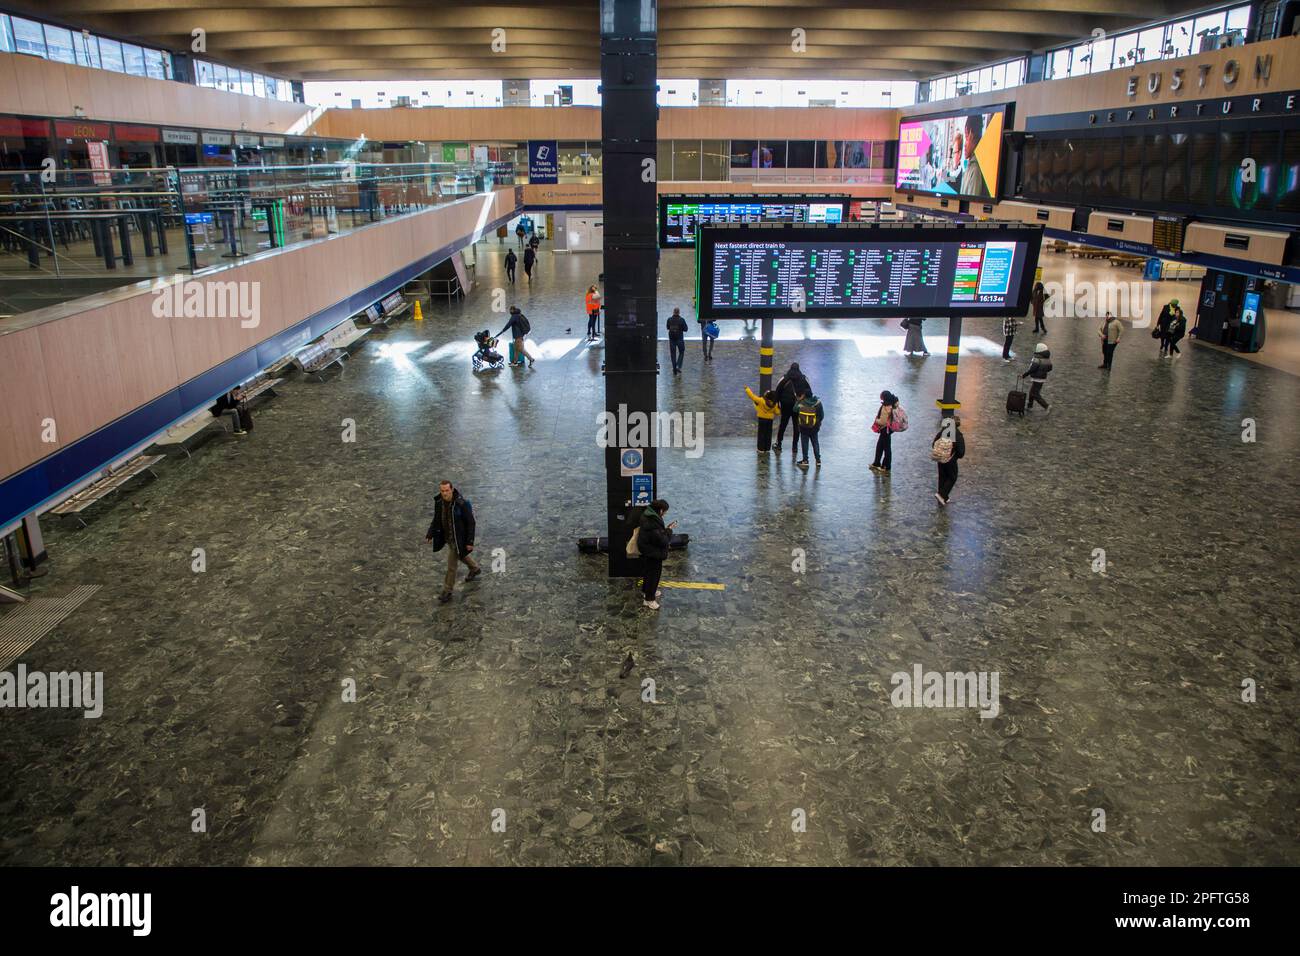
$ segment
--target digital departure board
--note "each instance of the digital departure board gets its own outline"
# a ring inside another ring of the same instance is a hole
[[[699,248],[700,314],[705,318],[823,317],[1023,315],[1027,310],[1042,237],[1041,227],[979,223],[813,226],[705,226],[701,231]]]
[[[1153,247],[1159,251],[1178,254],[1183,252],[1186,220],[1182,217],[1164,216],[1157,216],[1154,221],[1153,228]]]
[[[843,195],[800,195],[778,194],[722,195],[697,194],[693,195],[661,195],[659,210],[659,243],[662,248],[695,246],[697,228],[704,224],[755,223],[841,223],[848,220],[850,197]]]

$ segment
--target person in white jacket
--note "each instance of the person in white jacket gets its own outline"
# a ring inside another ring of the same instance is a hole
[[[1097,368],[1111,370],[1114,351],[1122,334],[1123,324],[1108,311],[1104,320],[1098,331],[1098,335],[1101,340],[1103,359],[1102,364]]]

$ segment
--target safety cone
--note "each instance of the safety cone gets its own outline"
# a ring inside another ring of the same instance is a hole
[[[414,311],[413,318],[415,322],[423,322],[423,316],[420,301],[417,299],[414,304]]]

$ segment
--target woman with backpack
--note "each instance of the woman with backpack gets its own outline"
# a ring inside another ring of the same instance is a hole
[[[897,396],[886,390],[880,394],[881,404],[871,429],[878,434],[874,460],[870,468],[874,472],[887,475],[890,473],[892,460],[891,437],[893,432],[906,430],[908,425],[906,413],[901,407]]]
[[[780,453],[787,424],[793,422],[792,437],[792,456],[797,459],[799,444],[799,427],[795,411],[797,396],[801,389],[811,394],[811,387],[806,377],[801,371],[797,363],[793,363],[774,389],[777,394],[781,415],[776,441],[774,447],[775,452]]]
[[[668,501],[657,498],[643,511],[635,539],[635,547],[644,562],[643,605],[648,610],[659,610],[658,599],[662,593],[658,586],[662,576],[662,564],[669,552],[672,532],[677,523],[664,524],[664,516],[669,509]]]
[[[946,507],[958,477],[958,461],[965,455],[965,443],[961,428],[961,419],[954,415],[949,426],[948,421],[943,422],[932,444],[931,457],[938,465],[938,489],[935,495],[941,506]]]

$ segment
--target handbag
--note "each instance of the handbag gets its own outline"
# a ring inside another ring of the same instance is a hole
[[[634,529],[626,547],[626,555],[633,558],[640,557],[638,544],[639,528]]]
[[[705,327],[705,334],[710,338],[714,339],[718,338],[720,334],[720,330],[716,323],[711,321]]]

